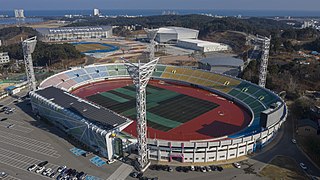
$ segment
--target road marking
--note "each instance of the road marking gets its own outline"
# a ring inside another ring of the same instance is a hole
[[[1,135],[0,136],[0,142],[4,143],[17,147],[27,150],[37,153],[44,154],[42,155],[50,156],[55,158],[59,158],[60,156],[57,152],[57,151],[52,149],[52,148],[41,147],[36,145],[37,144],[33,144],[26,142],[25,142]]]
[[[15,124],[13,127],[7,129],[10,129],[18,131],[25,133],[29,133],[33,131],[33,129],[25,127]],[[11,124],[14,124],[12,123],[6,122],[2,122],[1,124],[0,122],[0,126],[5,127],[6,127]]]
[[[14,177],[10,175],[7,176],[7,177],[2,180],[21,180],[21,179]]]
[[[38,144],[42,146],[54,149],[55,148],[51,147],[51,144],[46,142],[41,141],[34,139],[25,137],[10,133],[6,132],[0,131],[0,135],[4,135],[8,137],[21,140],[21,141],[35,144]]]
[[[106,180],[122,180],[126,179],[128,175],[132,172],[133,168],[133,167],[127,164],[125,164],[123,163],[108,179]]]
[[[16,168],[25,170],[33,164],[38,164],[43,161],[35,158],[34,158],[18,153],[8,150],[1,148],[0,149],[0,163],[6,164],[8,165]],[[46,166],[47,168],[49,167],[52,169],[56,169],[60,166],[50,163],[49,162]]]

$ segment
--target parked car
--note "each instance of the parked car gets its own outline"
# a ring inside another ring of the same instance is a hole
[[[223,172],[223,167],[221,166],[216,166],[217,170],[221,172],[222,170]]]
[[[307,168],[305,164],[304,163],[300,163],[300,167],[304,170],[307,170]]]
[[[54,178],[56,174],[55,172],[51,172],[51,174],[47,176],[51,177],[49,178]]]
[[[85,179],[85,178],[87,174],[83,173],[85,172],[81,172],[77,174],[76,177],[81,180]]]
[[[132,172],[130,175],[131,177],[136,178],[137,178],[137,177],[139,173],[137,172]]]
[[[66,166],[60,166],[57,170],[57,172],[61,173],[62,171],[66,169]]]
[[[211,165],[210,167],[212,171],[216,171],[217,167],[215,165]]]
[[[183,170],[181,166],[177,166],[179,167],[176,167],[176,171],[181,172]]]
[[[206,167],[207,172],[211,172],[212,170],[210,166],[206,166],[205,169]]]
[[[32,171],[36,169],[38,166],[35,164],[31,165],[29,168],[28,166],[28,171]]]
[[[5,121],[9,118],[2,118],[0,121]]]
[[[46,168],[43,166],[39,166],[37,170],[36,169],[36,173],[40,173]]]
[[[6,127],[9,128],[10,128],[14,126],[16,124],[10,124]]]
[[[5,172],[0,172],[0,179],[5,178],[9,175]]]
[[[172,172],[173,170],[173,168],[169,166],[168,166],[167,170],[168,172]]]
[[[38,164],[39,168],[40,167],[44,166],[48,164],[48,161],[44,161]]]
[[[296,140],[294,139],[291,140],[293,144],[296,144]]]
[[[200,169],[201,172],[206,172],[206,168],[203,166],[201,166]]]
[[[195,171],[195,167],[194,166],[190,166],[190,170],[193,171]]]
[[[47,176],[49,176],[51,173],[52,169],[50,168],[48,168],[42,172],[42,175]]]
[[[235,165],[233,166],[239,169],[241,168],[241,167],[240,163],[236,162],[232,164]]]

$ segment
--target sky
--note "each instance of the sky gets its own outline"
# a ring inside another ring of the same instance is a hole
[[[217,9],[240,10],[289,10],[312,11],[320,11],[320,0],[0,0],[0,10],[10,10],[20,8],[27,10],[70,10],[91,9],[95,8],[104,9],[159,9],[163,10],[176,9]]]

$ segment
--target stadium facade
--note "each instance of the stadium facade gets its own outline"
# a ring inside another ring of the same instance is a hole
[[[227,45],[221,43],[217,43],[206,41],[200,40],[198,39],[199,31],[200,30],[188,29],[190,28],[176,27],[169,26],[171,27],[165,27],[159,28],[155,39],[158,43],[163,44],[174,44],[178,46],[183,48],[190,49],[202,52],[222,51],[226,51],[230,49],[231,48]]]
[[[220,137],[215,137],[211,139],[193,140],[193,139],[177,141],[168,139],[152,138],[148,138],[149,158],[154,160],[163,161],[198,162],[213,162],[237,158],[252,153],[268,144],[274,138],[287,116],[287,107],[283,100],[273,92],[246,81],[233,77],[201,70],[197,70],[180,67],[165,65],[157,65],[152,77],[154,79],[179,83],[203,89],[211,92],[230,102],[234,103],[246,109],[250,114],[250,123],[240,131]],[[125,68],[124,64],[106,64],[104,65],[95,65],[72,69],[52,76],[45,80],[41,83],[38,91],[31,93],[32,105],[34,112],[54,123],[65,131],[86,144],[92,148],[98,148],[100,154],[110,159],[116,155],[114,149],[127,149],[128,142],[137,142],[127,136],[122,136],[121,130],[130,124],[130,120],[118,115],[107,109],[103,110],[113,114],[116,119],[105,116],[104,120],[100,121],[98,120],[92,121],[93,118],[87,117],[87,113],[90,113],[91,109],[87,108],[79,110],[70,103],[61,102],[58,96],[55,97],[47,92],[54,86],[57,91],[73,98],[73,103],[75,101],[91,105],[98,109],[104,109],[68,93],[76,89],[95,82],[100,82],[125,78],[129,79],[129,75]],[[120,148],[115,146],[115,139],[121,139],[124,145]],[[101,144],[94,143],[96,135],[100,137]],[[111,134],[114,134],[111,139],[107,140]],[[107,126],[101,126],[101,122]],[[98,114],[91,111],[91,114]],[[131,147],[135,147],[133,143]],[[104,151],[106,148],[108,152]]]
[[[69,27],[49,28],[38,28],[36,29],[42,36],[45,40],[52,41],[67,41],[74,40],[93,39],[97,39],[108,38],[112,36],[112,27],[110,26],[85,26],[81,27]]]

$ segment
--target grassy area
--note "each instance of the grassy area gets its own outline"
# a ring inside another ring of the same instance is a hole
[[[320,137],[318,136],[301,136],[297,138],[298,142],[300,146],[303,150],[313,161],[314,162],[319,166],[320,166],[320,153],[319,155],[320,149]]]
[[[272,179],[276,180],[293,179],[301,180],[308,179],[308,178],[301,169],[295,160],[292,158],[284,156],[277,156],[266,166],[259,172],[260,175]]]
[[[93,50],[101,50],[110,49],[110,47],[101,45],[102,44],[77,44],[75,47],[78,51],[83,52],[85,52]]]

